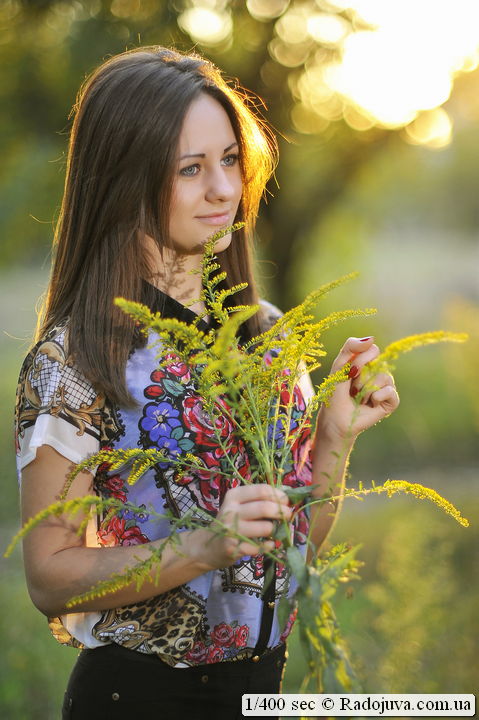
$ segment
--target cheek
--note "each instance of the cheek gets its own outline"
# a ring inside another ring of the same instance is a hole
[[[173,190],[171,200],[169,222],[170,229],[181,226],[190,213],[191,203],[190,193],[186,193],[181,188],[175,187]]]

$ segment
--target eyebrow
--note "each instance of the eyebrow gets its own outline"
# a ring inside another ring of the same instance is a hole
[[[205,153],[197,153],[195,154],[187,154],[180,157],[180,161],[189,158],[198,157],[203,158],[207,157]],[[235,146],[238,146],[238,144],[236,141],[223,150],[223,154],[225,154]]]

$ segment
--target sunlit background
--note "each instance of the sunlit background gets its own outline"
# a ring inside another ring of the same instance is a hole
[[[467,346],[419,350],[399,362],[396,377],[403,401],[396,415],[359,439],[351,464],[350,485],[397,477],[433,487],[457,504],[473,523],[467,531],[420,502],[382,498],[345,506],[333,539],[362,544],[363,579],[338,597],[338,613],[365,688],[373,692],[474,692],[477,687],[477,663],[479,392],[476,361],[479,354],[479,2],[475,0],[198,0],[3,0],[0,4],[0,249],[1,455],[3,547],[18,525],[18,495],[14,473],[11,431],[16,377],[34,325],[34,307],[47,282],[50,243],[62,193],[71,107],[83,78],[107,56],[141,45],[160,44],[203,53],[256,95],[256,105],[278,134],[281,161],[258,220],[258,277],[264,294],[284,310],[303,299],[312,288],[354,269],[361,277],[326,300],[320,312],[351,307],[378,307],[378,316],[366,323],[352,322],[324,338],[331,356],[348,335],[374,334],[381,346],[405,334],[442,328],[471,334]],[[0,718],[54,720],[75,652],[56,645],[27,597],[19,556],[1,564],[5,579],[0,592]],[[293,640],[285,690],[296,691],[304,670],[300,650]]]
[[[274,36],[267,45],[272,60],[289,69],[288,82],[296,102],[291,113],[293,128],[308,133],[322,132],[329,122],[343,119],[355,130],[364,131],[375,125],[387,128],[405,128],[404,138],[409,142],[440,149],[452,141],[452,119],[441,106],[449,99],[456,74],[473,71],[478,67],[479,37],[479,4],[473,0],[459,0],[453,3],[440,0],[353,0],[349,2],[321,0],[297,3],[280,0],[248,0],[246,4],[251,16],[261,22],[274,22]],[[179,26],[195,40],[208,48],[231,43],[233,35],[233,10],[225,1],[187,2],[178,19]],[[120,15],[140,9],[140,1],[115,0],[112,9]],[[245,45],[255,47],[256,40],[245,38]],[[267,64],[262,69],[267,80]]]

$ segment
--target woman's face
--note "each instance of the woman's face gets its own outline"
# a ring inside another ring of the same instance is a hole
[[[205,242],[212,235],[222,229],[233,224],[242,194],[242,178],[238,156],[239,148],[235,134],[227,113],[217,100],[203,92],[191,105],[185,117],[179,140],[179,149],[169,222],[169,233],[171,245],[178,255],[202,255]],[[231,241],[231,233],[219,240],[215,248],[218,253],[227,248]]]

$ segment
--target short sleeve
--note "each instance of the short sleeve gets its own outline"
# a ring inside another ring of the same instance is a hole
[[[57,328],[35,346],[24,361],[20,374],[17,390],[15,420],[17,467],[19,478],[22,469],[36,457],[37,448],[45,444],[49,445],[73,463],[77,464],[100,449],[100,437],[102,416],[103,396],[97,392],[68,355],[66,344],[67,329]]]
[[[279,308],[274,305],[263,299],[260,299],[261,315],[261,331],[265,332],[271,328],[283,314]]]

